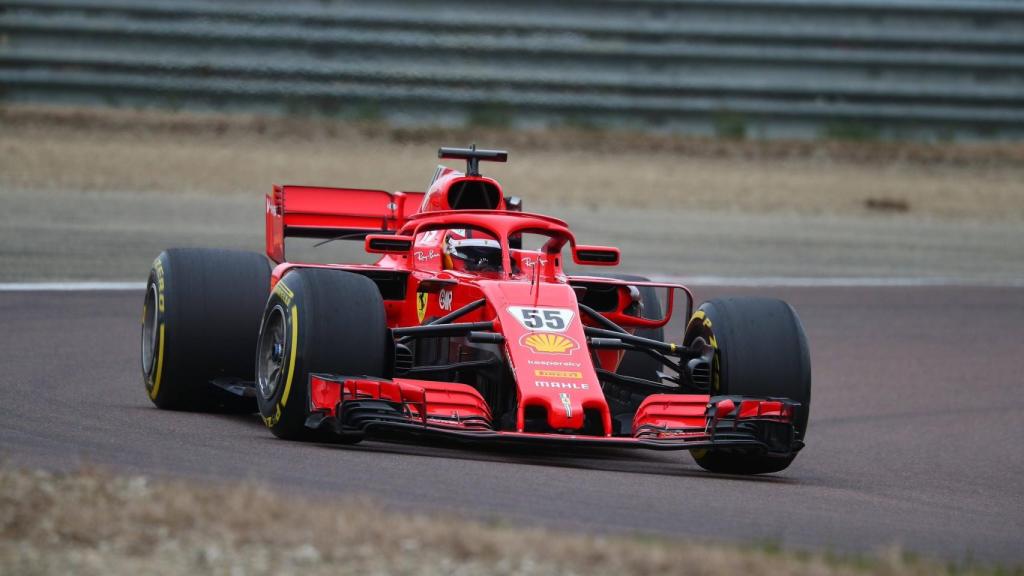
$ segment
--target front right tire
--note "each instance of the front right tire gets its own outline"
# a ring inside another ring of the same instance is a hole
[[[260,414],[265,424],[276,437],[291,440],[327,440],[323,434],[304,425],[310,412],[309,377],[313,372],[356,377],[389,378],[392,366],[392,347],[382,298],[376,285],[364,276],[340,270],[305,268],[289,272],[277,283],[266,305],[256,348],[256,393]],[[358,441],[358,436],[344,436],[343,440]]]

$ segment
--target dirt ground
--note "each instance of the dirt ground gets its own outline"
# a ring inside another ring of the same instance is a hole
[[[0,195],[13,190],[41,190],[220,193],[263,192],[273,183],[312,184],[422,191],[431,176],[438,145],[477,145],[510,149],[508,165],[485,165],[484,172],[502,180],[507,194],[523,196],[528,206],[572,205],[593,208],[624,206],[674,211],[692,210],[759,213],[863,215],[882,213],[919,217],[1011,222],[1024,220],[1024,144],[928,144],[865,142],[738,142],[625,133],[566,130],[540,132],[481,129],[410,129],[313,119],[206,115],[153,111],[64,109],[24,106],[0,107]]]
[[[1021,574],[1005,567],[998,572],[978,567],[948,566],[910,558],[891,548],[873,557],[836,557],[824,552],[811,554],[784,552],[769,544],[759,548],[743,548],[641,536],[572,535],[540,528],[527,529],[498,522],[483,522],[442,515],[405,514],[359,498],[302,498],[250,482],[230,486],[133,476],[118,476],[94,470],[57,474],[4,466],[0,467],[0,573],[9,574],[307,574],[579,575],[584,574],[800,575],[833,576],[871,573],[880,575]]]

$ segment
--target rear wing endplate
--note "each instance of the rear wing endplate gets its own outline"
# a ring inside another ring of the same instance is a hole
[[[275,185],[272,193],[266,196],[266,251],[269,258],[278,263],[285,261],[285,237],[300,237],[326,239],[342,237],[361,240],[368,234],[393,233],[403,225],[410,216],[418,212],[424,193],[420,192],[389,192],[381,190]]]

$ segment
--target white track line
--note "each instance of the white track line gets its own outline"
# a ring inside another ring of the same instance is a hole
[[[136,290],[141,291],[145,289],[146,282],[135,282],[87,281],[75,282],[67,281],[65,282],[38,282],[16,283],[0,283],[0,292],[29,292],[52,291],[125,291]]]
[[[1024,287],[1024,279],[1009,279],[1005,280],[946,277],[921,278],[905,277],[745,277],[713,276],[655,276],[651,280],[694,286],[755,287],[843,288],[872,287],[937,287],[950,286],[973,287],[1004,287],[1019,288]],[[52,282],[0,283],[0,292],[38,292],[55,291],[68,292],[91,291],[142,291],[145,287],[145,282],[113,281],[58,281]]]
[[[688,286],[768,287],[946,287],[1024,287],[1024,279],[996,279],[952,277],[741,277],[715,276],[662,276],[654,275],[652,280],[682,284]]]

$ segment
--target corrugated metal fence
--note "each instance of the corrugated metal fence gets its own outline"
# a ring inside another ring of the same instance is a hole
[[[1,0],[0,5],[0,96],[8,100],[278,111],[362,118],[384,117],[396,122],[507,124],[565,123],[582,126],[621,126],[754,137],[833,135],[842,137],[1017,138],[1024,135],[1024,3],[1002,0],[579,0],[548,1],[450,0],[444,2],[307,0],[283,2],[231,0]]]

